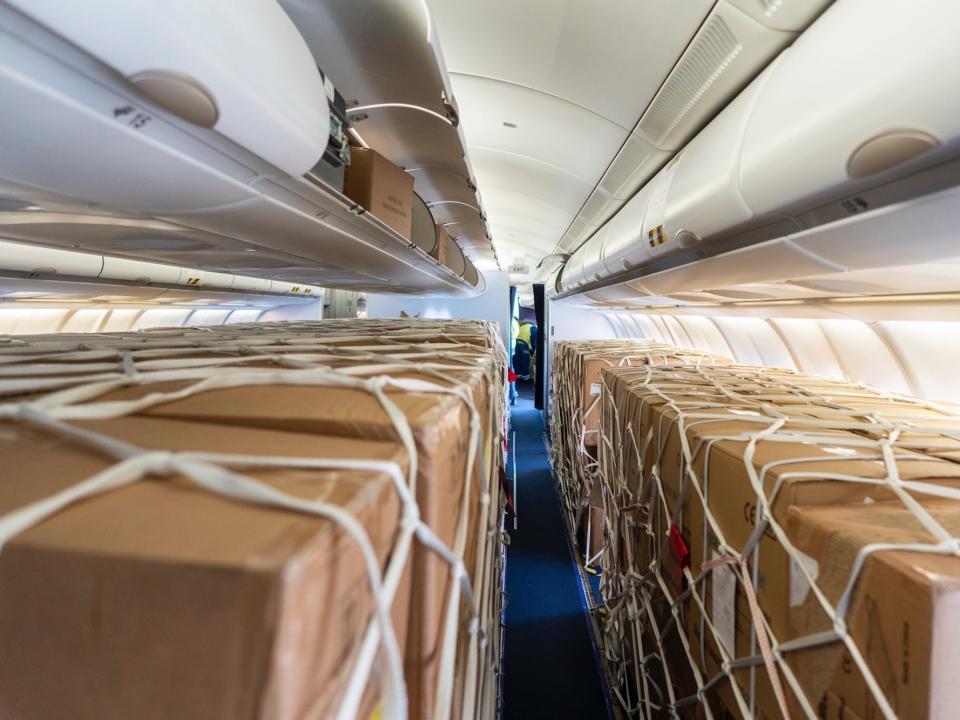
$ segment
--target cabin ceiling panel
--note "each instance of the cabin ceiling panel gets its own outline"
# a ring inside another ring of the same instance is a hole
[[[537,260],[549,253],[555,242],[555,238],[572,219],[574,214],[559,207],[522,194],[503,191],[496,191],[485,194],[485,202],[492,234],[499,254],[508,260],[516,255],[519,248],[523,247],[534,252],[532,256]]]
[[[535,262],[551,252],[626,141],[641,115],[714,3],[710,0],[689,0],[681,4],[650,0],[605,0],[602,11],[581,0],[530,0],[520,3],[497,0],[479,3],[468,0],[427,0],[442,46],[470,158],[496,247],[503,259],[533,249]],[[508,193],[516,197],[511,203],[502,199]]]
[[[592,188],[589,182],[578,176],[561,168],[526,155],[513,153],[503,149],[473,146],[470,150],[471,162],[478,180],[483,186],[485,192],[496,189],[514,192],[520,187],[528,195],[564,208],[569,208],[579,204]]]
[[[713,4],[712,0],[685,0],[681,3],[658,0],[606,0],[600,5],[579,0],[485,0],[428,0],[440,37],[449,70],[531,88],[592,111],[628,129],[632,128],[689,40]],[[462,107],[464,100],[455,81],[454,88]]]
[[[472,148],[488,148],[531,158],[560,169],[595,185],[606,166],[627,137],[628,131],[600,115],[582,107],[568,103],[552,95],[520,86],[453,72],[452,82],[457,93],[465,135],[472,154]]]

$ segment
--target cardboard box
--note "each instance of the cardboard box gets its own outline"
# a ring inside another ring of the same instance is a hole
[[[355,147],[351,151],[351,164],[346,168],[344,194],[407,239],[411,237],[414,178],[403,170],[372,149]]]
[[[447,232],[444,228],[437,226],[438,240],[434,251],[430,253],[433,258],[450,270],[462,276],[465,274],[468,261],[456,241]]]
[[[396,438],[395,427],[377,399],[369,391],[340,387],[291,385],[272,385],[266,380],[263,385],[250,385],[205,392],[143,410],[142,415],[222,425],[272,428],[295,432],[390,441]],[[466,485],[469,416],[464,403],[452,395],[388,390],[388,396],[408,418],[418,449],[417,499],[421,516],[443,542],[452,547],[466,491],[468,538],[476,539],[479,532],[481,496],[488,488],[481,473],[480,457],[475,461],[473,480],[468,492]],[[451,588],[449,564],[419,544],[414,548],[412,572],[414,577],[406,657],[406,671],[412,716],[432,718],[435,687],[440,668],[440,645],[447,596]],[[474,390],[480,416],[485,418],[489,407],[481,371],[463,370]],[[180,383],[158,387],[137,386],[105,395],[102,400],[132,399],[157,390],[172,390],[184,384]],[[478,577],[477,542],[465,544],[464,562],[472,578]],[[395,377],[441,383],[435,376],[411,372],[391,374]],[[491,450],[483,449],[481,456],[491,457]],[[461,617],[465,633],[466,621]]]
[[[852,432],[820,430],[820,444],[763,440],[756,442],[752,464],[757,473],[763,473],[763,486],[769,499],[778,488],[772,505],[773,517],[782,527],[788,509],[796,505],[824,505],[893,499],[894,495],[886,485],[868,482],[885,479],[887,471],[879,460],[850,458],[865,450],[853,444],[859,439]],[[748,441],[730,439],[761,429],[764,425],[737,419],[736,415],[712,411],[717,418],[688,422],[687,445],[698,450],[691,469],[700,482],[700,488],[728,546],[743,549],[754,530],[760,506],[743,460]],[[718,549],[718,539],[708,530],[702,501],[684,465],[675,412],[664,403],[647,402],[650,426],[654,430],[653,448],[660,448],[659,473],[666,506],[671,516],[677,512],[678,525],[690,551],[690,569],[695,577]],[[783,638],[788,631],[787,608],[802,591],[802,576],[768,528],[758,543],[759,570],[757,594],[776,636]],[[915,480],[960,488],[960,465],[903,451],[898,451],[898,470],[902,480]],[[668,553],[661,554],[668,575],[673,576],[678,572]],[[783,431],[810,432],[801,422],[785,424]],[[859,477],[866,482],[852,482],[831,477]]]
[[[920,720],[955,717],[960,703],[960,686],[957,682],[957,668],[960,663],[960,556],[888,550],[868,555],[845,618],[850,635],[896,715]],[[936,543],[935,538],[923,529],[915,515],[898,501],[863,505],[791,509],[790,532],[805,553],[822,561],[817,584],[832,603],[836,603],[846,586],[858,552],[874,543]],[[864,719],[882,717],[880,710],[856,665],[837,642],[816,653],[800,653],[790,660],[802,685],[817,704],[826,692],[837,697],[853,715]],[[828,617],[812,597],[801,606],[792,609],[793,634],[801,636],[828,628]],[[945,500],[923,500],[921,504],[954,538],[960,536],[960,502]]]
[[[176,476],[151,478],[77,503],[13,538],[0,555],[0,717],[37,720],[172,717],[197,720],[251,718],[276,720],[329,715],[339,704],[373,606],[358,546],[338,526],[322,518],[225,499]],[[388,460],[406,466],[402,448],[394,441],[369,441],[133,417],[81,423],[83,427],[147,449],[158,449]],[[116,463],[99,452],[45,431],[4,422],[0,427],[0,452],[5,468],[0,484],[0,513],[6,513],[80,482]],[[381,473],[290,470],[247,471],[247,474],[293,495],[324,500],[348,509],[364,526],[383,567],[387,561],[397,527],[399,503],[391,480]],[[410,583],[403,583],[394,607],[394,624],[403,641]]]
[[[634,487],[647,487],[653,543],[637,543],[639,569],[655,561],[675,598],[685,588],[679,578],[683,569],[666,541],[675,517],[682,544],[688,548],[691,573],[697,577],[704,562],[719,557],[719,539],[705,521],[704,504],[694,487],[694,477],[727,545],[741,550],[755,529],[759,502],[745,465],[746,434],[762,429],[777,419],[761,407],[776,400],[771,389],[763,386],[763,377],[741,379],[730,398],[711,393],[710,386],[685,370],[656,370],[654,389],[636,380],[647,377],[646,371],[612,369],[603,371],[622,424],[630,424],[638,446],[646,449],[640,462],[629,441],[615,437],[614,446],[629,448],[604,460],[614,470],[611,476]],[[869,483],[886,478],[887,470],[877,459],[856,457],[871,451],[862,447],[863,433],[842,429],[832,430],[793,395],[796,407],[786,407],[790,419],[781,429],[781,437],[756,442],[752,463],[768,498],[777,489],[771,512],[780,525],[785,527],[793,510],[841,504],[866,511],[895,497],[887,485]],[[763,613],[780,642],[798,636],[792,617],[811,594],[798,562],[823,573],[824,560],[817,555],[797,560],[790,557],[768,529],[762,536],[752,557],[753,579]],[[738,658],[758,653],[745,591],[730,567],[711,571],[698,587],[707,613],[729,654]],[[917,480],[947,487],[960,488],[960,465],[919,453],[897,449],[898,471],[902,480]],[[683,605],[688,618],[686,631],[700,665],[708,678],[720,672],[723,655],[697,604],[690,599]],[[758,717],[778,718],[772,689],[761,668],[736,670],[738,682],[748,699],[753,686]],[[685,412],[686,442],[695,456],[689,469],[684,463],[676,412],[661,394]],[[714,687],[717,704],[732,713],[736,708],[732,686],[725,680]],[[811,432],[820,437],[817,443],[806,442]],[[786,441],[790,432],[799,434],[797,441]],[[654,467],[661,483],[652,482]],[[630,473],[617,464],[630,464]],[[823,693],[812,698],[815,707]],[[866,482],[849,482],[854,476]],[[652,491],[662,487],[662,497]],[[605,422],[614,416],[605,411]]]
[[[489,642],[499,619],[498,533],[493,532],[501,505],[497,471],[502,430],[499,338],[491,324],[472,321],[399,321],[395,320],[264,324],[205,329],[174,329],[57,340],[56,347],[46,337],[23,349],[24,362],[0,366],[0,382],[5,371],[19,378],[29,377],[29,355],[46,354],[50,368],[35,370],[38,378],[48,371],[57,382],[71,383],[97,372],[118,372],[122,355],[128,352],[142,370],[149,370],[150,362],[175,360],[181,368],[236,360],[246,371],[277,372],[285,355],[311,359],[359,377],[382,375],[442,385],[463,381],[478,410],[482,442],[468,498],[464,561],[472,580],[488,645],[479,651],[472,674],[486,684],[468,697],[469,645],[477,639],[468,633],[467,614],[461,606],[454,704],[455,716],[495,683],[496,642]],[[394,443],[397,435],[378,401],[366,392],[349,388],[278,386],[266,375],[264,384],[224,390],[211,405],[214,392],[143,411],[139,416],[202,422],[201,427],[228,429],[261,428],[353,438],[375,438]],[[454,544],[453,532],[464,497],[469,417],[464,404],[453,394],[413,393],[387,387],[387,394],[411,421],[420,458],[416,492],[423,518],[449,546]],[[410,570],[417,578],[416,595],[403,616],[410,624],[405,643],[411,716],[431,718],[440,658],[438,642],[450,586],[448,565],[416,544]],[[148,393],[180,389],[190,381],[133,386],[96,399],[132,399]],[[405,363],[423,361],[442,364],[440,369],[419,371]],[[90,366],[91,353],[104,367]],[[250,352],[268,356],[251,360]]]
[[[435,249],[429,254],[442,265],[448,265],[449,259],[450,243],[453,242],[446,230],[441,226],[437,226],[437,241]]]
[[[564,505],[571,523],[579,528],[586,524],[585,515],[588,499],[594,491],[593,466],[600,454],[608,452],[600,432],[602,373],[607,368],[696,363],[730,362],[698,351],[641,340],[610,340],[606,341],[563,341],[555,344],[552,370],[553,398],[551,427],[555,429],[553,441],[558,447],[559,460],[554,466]],[[594,509],[601,506],[597,503],[592,503]]]

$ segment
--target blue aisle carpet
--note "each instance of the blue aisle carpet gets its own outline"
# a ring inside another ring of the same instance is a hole
[[[512,542],[508,550],[506,589],[510,599],[505,619],[503,698],[504,719],[511,720],[549,718],[554,720],[608,718],[607,699],[588,625],[580,582],[572,560],[555,488],[551,477],[544,443],[542,417],[527,393],[523,393],[513,410],[513,428],[516,432],[516,448],[518,499],[518,530],[512,530],[512,517],[507,520]]]

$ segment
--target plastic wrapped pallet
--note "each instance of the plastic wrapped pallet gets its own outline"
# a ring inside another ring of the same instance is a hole
[[[390,559],[402,564],[377,570],[397,597],[390,607],[403,647],[401,689],[406,689],[411,717],[476,717],[490,715],[495,702],[498,649],[500,535],[504,357],[496,329],[482,323],[420,323],[408,321],[288,323],[111,335],[23,338],[0,349],[0,386],[8,413],[19,422],[33,422],[31,412],[71,428],[89,423],[114,423],[109,428],[97,426],[97,438],[119,438],[128,428],[154,422],[191,430],[195,445],[203,449],[205,436],[225,436],[224,442],[258,455],[269,451],[244,445],[244,434],[269,432],[278,436],[317,440],[315,451],[322,461],[327,442],[384,445],[400,456],[403,486],[390,489],[406,499],[404,516],[397,501]],[[365,707],[380,698],[388,715],[396,710],[374,682],[391,676],[384,664],[384,632],[376,624],[356,638],[345,625],[312,622],[316,635],[308,645],[326,642],[342,673],[369,673],[370,662],[378,656],[377,671],[359,685]],[[246,715],[228,707],[220,715],[198,708],[196,716],[161,705],[150,712],[185,717],[302,717],[306,702],[319,702],[309,686],[294,698],[268,684],[269,657],[254,653],[247,664],[252,675],[245,682],[226,665],[223,675],[245,689],[251,708]],[[146,689],[139,695],[174,702],[177,694],[148,666],[137,676]],[[113,686],[96,702],[88,694],[89,715],[65,713],[73,717],[111,716]],[[67,649],[55,643],[24,643],[40,659],[59,661]],[[318,572],[311,578],[316,586],[351,597],[359,595],[356,582],[340,588]],[[347,706],[332,683],[323,683],[330,707],[342,713]],[[177,453],[180,448],[148,435],[151,446]],[[175,662],[179,648],[173,640],[165,648],[166,656]],[[82,699],[64,694],[60,700],[66,710]],[[269,710],[266,691],[288,714]],[[272,627],[281,635],[288,626],[268,615]],[[348,662],[353,647],[366,670]],[[88,645],[93,661],[107,650]],[[356,463],[377,455],[358,450]],[[256,569],[260,560],[244,556],[242,560]],[[355,611],[358,622],[368,620],[362,607]],[[143,617],[161,610],[147,605]],[[354,642],[343,649],[337,644],[344,639]],[[114,501],[109,492],[96,502]],[[214,692],[210,702],[225,701]]]
[[[939,669],[957,645],[938,641],[937,624],[955,619],[960,583],[956,517],[960,510],[960,465],[942,456],[957,444],[958,417],[933,405],[845,383],[778,370],[732,367],[605,369],[600,462],[608,515],[603,591],[611,611],[605,625],[605,647],[620,682],[618,693],[624,705],[646,717],[667,716],[667,707],[684,714],[754,717],[821,717],[827,707],[840,702],[858,717],[948,717],[942,700],[954,698]],[[894,620],[908,610],[916,616],[911,630]],[[880,576],[902,592],[884,595]]]
[[[596,561],[602,548],[602,528],[603,518],[600,486],[596,483],[598,431],[600,412],[601,372],[604,368],[615,367],[717,364],[729,364],[729,359],[697,351],[644,340],[606,340],[563,341],[555,343],[552,365],[551,460],[569,522],[574,529],[586,521],[584,536],[585,555],[588,565]]]

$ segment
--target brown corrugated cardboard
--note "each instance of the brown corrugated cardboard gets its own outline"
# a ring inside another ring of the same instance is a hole
[[[850,635],[897,716],[924,719],[954,717],[960,701],[956,672],[960,657],[960,556],[888,550],[875,553],[867,557],[845,619]],[[795,508],[790,511],[789,529],[801,550],[820,561],[817,584],[831,602],[836,603],[846,586],[858,552],[874,543],[936,543],[936,539],[922,528],[916,516],[898,501],[867,505],[815,508]],[[817,700],[827,691],[839,698],[856,715],[863,718],[881,717],[880,709],[848,654],[836,642],[824,651],[799,655],[791,661],[801,682]],[[833,626],[814,598],[809,597],[803,605],[792,609],[793,634],[801,636]],[[921,504],[953,537],[960,536],[960,502],[931,500]]]
[[[147,409],[144,415],[217,424],[275,428],[298,432],[392,441],[397,436],[393,424],[375,396],[364,390],[323,386],[282,386],[264,384],[209,391]],[[465,404],[453,395],[391,390],[387,393],[407,418],[416,439],[418,454],[417,499],[422,518],[446,544],[453,546],[465,485],[469,416]],[[450,567],[434,554],[418,546],[413,557],[414,588],[410,614],[407,659],[408,694],[414,716],[431,717],[434,689],[439,668],[439,646],[445,601],[450,589]],[[468,502],[467,520],[471,525],[470,537],[476,537],[481,495],[485,489],[476,464]],[[473,388],[481,418],[487,413],[486,389],[481,371],[467,370],[450,373],[450,379],[463,378]],[[162,389],[171,390],[183,384],[171,384],[160,387],[137,386],[105,395],[102,400],[129,399]],[[464,561],[471,575],[476,574],[476,545],[468,542]],[[392,374],[397,377],[443,384],[435,377],[413,372]]]
[[[406,238],[410,238],[412,219],[413,187],[414,183],[413,177],[372,149],[354,147],[351,152],[351,162],[346,170],[344,188],[344,194]]]
[[[499,537],[493,531],[500,505],[496,471],[501,429],[497,395],[500,385],[497,337],[487,324],[474,322],[357,321],[358,322],[286,323],[212,329],[202,332],[184,329],[92,337],[52,347],[48,338],[39,340],[32,353],[80,353],[44,359],[55,367],[58,381],[75,372],[77,376],[122,372],[121,359],[133,360],[143,373],[155,368],[149,363],[175,360],[181,368],[212,360],[242,360],[250,372],[287,367],[308,355],[321,355],[320,364],[339,368],[358,378],[382,375],[436,384],[449,389],[459,381],[476,404],[482,441],[467,502],[467,541],[464,547],[464,563],[473,580],[481,612],[496,619],[499,600],[495,555]],[[214,392],[141,412],[135,419],[146,421],[151,417],[203,422],[196,426],[237,433],[260,427],[283,431],[280,435],[330,432],[343,438],[376,437],[393,444],[397,435],[378,401],[365,391],[343,388],[274,385],[270,378],[262,384],[224,390],[216,404],[208,403]],[[452,394],[412,393],[388,387],[385,392],[411,422],[419,454],[418,497],[422,518],[450,545],[464,494],[469,418],[464,404]],[[431,717],[439,660],[440,620],[450,588],[448,565],[415,545],[410,571],[417,573],[416,600],[402,616],[412,624],[406,644],[408,686],[412,717]],[[468,703],[466,666],[469,618],[461,605],[459,650],[455,663],[455,714]],[[131,387],[94,399],[129,399],[181,388],[194,382],[140,384],[131,377]],[[496,658],[497,639],[490,623],[481,618],[489,641],[477,664],[489,684]],[[445,366],[436,372],[404,368],[403,362],[438,362]],[[21,379],[30,377],[28,362],[17,365],[15,372]],[[234,371],[218,367],[212,371],[217,378]],[[87,367],[92,355],[105,367]],[[262,351],[272,358],[249,360]],[[484,495],[489,499],[489,512],[484,507]],[[481,476],[480,468],[488,469],[488,477]]]
[[[602,370],[617,367],[641,367],[678,364],[729,363],[728,359],[711,356],[703,352],[638,340],[566,341],[555,343],[552,380],[554,393],[550,419],[554,437],[553,467],[569,522],[579,529],[586,525],[585,512],[590,512],[592,530],[601,525],[606,510],[595,479],[599,457],[607,448],[598,430],[601,412]],[[583,540],[589,546],[586,557],[596,556],[603,547],[603,538],[594,537]],[[628,452],[630,448],[619,447],[619,451]]]
[[[726,544],[740,551],[755,528],[759,505],[743,459],[749,434],[769,427],[780,418],[768,408],[782,407],[787,417],[775,438],[757,438],[751,463],[768,498],[779,487],[772,504],[772,516],[784,527],[792,513],[841,504],[863,520],[864,542],[870,537],[869,526],[886,522],[874,511],[896,497],[884,481],[888,473],[875,446],[863,445],[872,433],[848,427],[832,398],[821,403],[767,386],[761,369],[753,379],[748,369],[730,369],[744,376],[718,394],[689,371],[657,370],[652,388],[644,386],[645,371],[613,368],[602,373],[611,396],[603,416],[614,452],[601,457],[606,480],[646,491],[639,498],[650,505],[651,541],[635,544],[636,567],[643,570],[654,560],[667,580],[671,599],[683,590],[679,565],[666,538],[674,517],[683,544],[688,548],[691,572],[696,577],[705,561],[720,557],[719,538],[706,527],[704,506],[693,484],[701,489]],[[707,627],[696,603],[689,599],[683,604],[687,632],[695,658],[708,679],[721,671],[722,658],[716,637],[735,658],[759,653],[744,588],[729,566],[709,572],[698,588],[717,635]],[[769,529],[760,538],[750,566],[761,610],[780,642],[799,636],[795,615],[812,596],[798,563],[826,572],[833,554],[790,557]],[[895,452],[900,480],[922,481],[949,488],[960,488],[960,465],[900,447]],[[751,686],[757,718],[779,718],[772,688],[762,667],[734,671],[749,705]],[[863,717],[878,717],[877,709],[862,699],[863,680],[852,690],[842,683],[848,672],[830,688]],[[738,714],[730,682],[726,678],[714,686],[707,698],[724,712]],[[820,650],[796,653],[790,658],[808,656],[807,668],[837,665]],[[677,423],[682,414],[693,462],[689,468],[684,464]],[[828,701],[823,692],[827,678],[820,677],[808,694],[815,709]],[[885,405],[868,396],[863,403],[875,417],[883,415]],[[664,498],[652,492],[651,470],[656,465]],[[926,418],[926,412],[905,401],[902,406],[917,419]],[[860,396],[848,391],[844,401],[860,402]],[[889,603],[883,612],[899,614],[896,603]],[[913,598],[929,598],[931,593],[915,592]],[[919,605],[908,612],[930,614]],[[799,706],[788,690],[787,694],[799,715]],[[914,669],[927,674],[927,668],[914,664]],[[628,555],[620,547],[616,557]],[[620,541],[630,542],[629,532]],[[907,654],[923,651],[913,647]]]
[[[149,479],[78,503],[19,535],[0,554],[0,717],[37,720],[125,718],[286,719],[328,715],[339,702],[372,606],[357,545],[329,520],[228,500],[177,477]],[[366,441],[134,417],[81,423],[88,429],[150,449],[391,460],[404,466],[405,456],[396,441]],[[5,423],[0,428],[0,453],[5,469],[0,488],[0,511],[4,513],[74,484],[115,463],[97,452],[50,433]],[[272,470],[245,473],[295,496],[325,500],[348,508],[365,526],[382,563],[386,561],[397,524],[399,505],[391,480],[379,473]],[[393,618],[403,638],[406,599],[401,596]]]
[[[441,264],[446,265],[448,261],[448,257],[449,243],[452,241],[447,232],[442,226],[437,226],[437,242],[433,251],[429,254]]]

